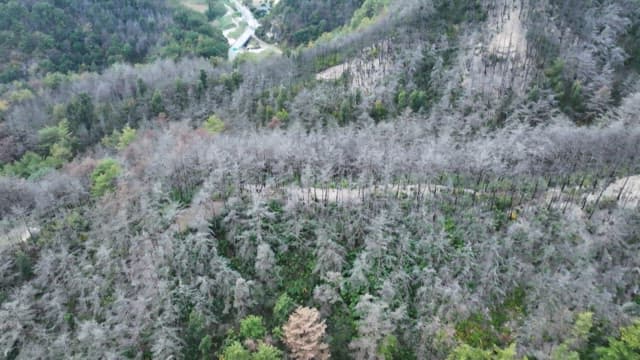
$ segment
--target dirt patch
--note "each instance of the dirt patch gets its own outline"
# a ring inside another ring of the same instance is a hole
[[[512,6],[505,22],[498,26],[498,31],[490,42],[489,47],[489,52],[497,56],[512,57],[518,56],[523,57],[526,55],[527,43],[524,27],[521,19],[519,15],[519,4]]]
[[[183,4],[186,7],[197,12],[201,13],[205,13],[207,10],[207,5],[205,4],[191,3],[193,2],[184,1]]]
[[[634,209],[640,206],[640,175],[634,175],[636,176],[625,177],[617,180],[611,184],[605,189],[600,198],[600,202],[603,199],[610,201],[616,201],[619,207],[627,209]],[[595,202],[601,194],[597,193],[596,194],[592,194],[586,199],[590,202]]]
[[[327,81],[336,80],[340,78],[349,68],[348,64],[341,64],[329,68],[315,75],[317,80],[323,80]]]
[[[372,60],[363,60],[359,59],[346,63],[334,66],[316,74],[316,80],[333,81],[340,79],[346,73],[349,77],[349,84],[351,88],[363,90],[365,93],[369,93],[377,83],[383,79],[387,71],[388,62],[384,62],[377,58]]]
[[[179,232],[183,232],[189,229],[196,229],[200,231],[206,232],[208,228],[210,218],[221,213],[224,208],[224,202],[222,201],[207,199],[206,201],[200,202],[180,211],[176,217],[175,224]]]
[[[467,97],[483,96],[492,107],[498,106],[503,100],[505,95],[513,91],[516,95],[523,96],[529,88],[529,77],[532,72],[527,69],[534,62],[526,62],[527,50],[526,27],[522,12],[522,0],[497,0],[495,6],[488,10],[487,31],[474,32],[461,39],[461,48],[467,51],[461,52],[460,64],[464,67],[460,70],[463,75],[462,87],[467,93]]]
[[[24,242],[28,240],[33,236],[39,233],[40,228],[36,227],[31,227],[27,228],[26,226],[22,225],[16,227],[9,231],[4,235],[0,235],[0,246],[7,245],[13,243]]]
[[[365,93],[370,93],[377,83],[381,81],[390,70],[393,61],[388,57],[374,55],[382,49],[388,53],[390,44],[384,43],[375,49],[371,48],[365,49],[363,55],[348,62],[330,67],[316,74],[316,80],[323,81],[334,81],[339,79],[346,74],[349,76],[349,84],[351,88],[356,88],[361,90]]]

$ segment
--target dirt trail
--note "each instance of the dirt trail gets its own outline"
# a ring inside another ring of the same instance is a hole
[[[415,184],[411,185],[389,185],[373,186],[356,189],[352,188],[337,189],[327,188],[288,186],[280,188],[273,188],[254,185],[244,187],[243,192],[257,198],[269,198],[278,197],[290,202],[297,203],[325,202],[332,203],[359,203],[372,196],[393,194],[392,195],[411,197],[419,195],[422,196],[429,196],[437,194],[458,192],[461,193],[473,194],[475,190],[460,188],[452,188],[445,186],[430,184]]]
[[[278,188],[263,187],[256,185],[246,186],[242,191],[256,198],[269,198],[278,197],[289,202],[296,203],[326,202],[331,203],[361,203],[364,199],[378,195],[390,195],[406,197],[423,196],[431,196],[439,194],[482,194],[472,189],[462,188],[452,188],[445,185],[426,184],[394,185],[386,185],[366,187],[358,189],[349,188],[341,189],[289,186]],[[564,193],[557,189],[549,189],[545,193],[541,193],[539,198],[548,201],[563,199],[557,203],[562,204],[568,200],[578,203],[585,199],[588,205],[595,203],[598,199],[616,203],[620,207],[626,209],[634,209],[640,206],[640,175],[636,175],[618,179],[603,190],[599,190],[573,197],[568,189]]]
[[[337,189],[310,187],[288,186],[276,188],[257,185],[248,185],[243,187],[242,193],[258,200],[280,199],[289,204],[308,203],[325,203],[358,204],[373,196],[424,197],[428,197],[440,194],[481,194],[471,189],[461,188],[452,188],[447,186],[423,183],[421,184],[373,186],[356,189],[351,188]],[[636,175],[618,179],[609,185],[605,189],[574,197],[570,194],[571,190],[550,189],[540,195],[539,200],[549,203],[554,201],[560,208],[569,209],[575,212],[577,216],[586,216],[579,205],[584,200],[589,204],[606,201],[616,203],[620,208],[629,209],[637,209],[640,205],[640,175]],[[188,227],[207,229],[209,215],[222,213],[224,206],[224,200],[212,200],[206,192],[200,192],[201,199],[195,199],[193,205],[181,211],[176,220],[176,229],[183,231]],[[0,235],[0,246],[27,240],[39,232],[39,228],[21,225],[10,230],[4,235]]]

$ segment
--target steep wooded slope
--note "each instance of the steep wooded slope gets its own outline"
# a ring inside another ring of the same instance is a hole
[[[283,42],[294,47],[314,40],[324,33],[349,23],[355,11],[362,6],[365,0],[331,0],[309,1],[281,0],[274,8],[271,14],[265,20],[263,34],[270,35],[273,40]]]
[[[158,0],[128,1],[119,0],[91,1],[66,0],[62,1],[40,0],[21,1],[1,0],[0,8],[0,84],[23,79],[31,75],[53,72],[99,71],[116,62],[140,63],[146,61],[151,54],[159,51],[162,46],[169,46],[171,51],[163,51],[170,55],[198,54],[204,56],[226,56],[226,43],[219,31],[208,26],[206,19],[201,19],[195,14],[169,7],[165,1]]]

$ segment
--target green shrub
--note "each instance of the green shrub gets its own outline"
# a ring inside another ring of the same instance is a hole
[[[275,304],[273,311],[274,318],[277,324],[283,324],[288,318],[290,314],[296,307],[296,305],[294,301],[287,293],[283,293],[283,294],[279,296]]]
[[[609,344],[605,347],[599,347],[595,350],[602,360],[636,360],[640,359],[640,319],[637,319],[633,324],[622,329],[621,330],[620,339],[609,338]]]
[[[260,343],[258,347],[257,352],[252,355],[252,360],[278,360],[282,359],[282,351],[271,345],[263,343]]]
[[[182,338],[184,342],[183,353],[184,358],[189,359],[197,359],[201,354],[203,359],[210,358],[213,344],[212,343],[212,338],[205,334],[207,331],[205,322],[205,318],[201,313],[196,310],[192,310],[189,314],[185,330],[183,333]]]
[[[457,346],[447,358],[447,360],[481,360],[490,359],[491,351],[475,348],[467,344],[463,344],[458,346]]]
[[[72,135],[69,126],[69,122],[64,119],[56,126],[46,127],[38,131],[38,141],[40,148],[46,151],[54,145],[54,144],[59,143],[67,145],[71,142]]]
[[[115,180],[119,175],[121,171],[120,165],[113,159],[103,159],[95,168],[91,175],[91,194],[95,197],[101,197],[106,193],[115,190]]]
[[[165,108],[164,101],[162,95],[160,91],[156,90],[153,94],[151,99],[150,108],[151,114],[152,116],[156,116],[161,113],[165,112]]]
[[[350,25],[351,29],[356,29],[360,27],[370,23],[372,19],[379,15],[385,8],[389,4],[389,0],[365,0],[359,9],[354,12]]]
[[[495,332],[492,328],[490,320],[480,313],[470,315],[470,317],[456,324],[456,336],[462,343],[467,344],[474,348],[483,349],[491,349],[496,344],[500,342]]]
[[[406,108],[409,104],[408,100],[408,96],[406,90],[400,90],[396,95],[396,103],[397,107],[401,110]]]
[[[179,204],[180,206],[185,207],[189,206],[195,195],[197,188],[194,186],[180,186],[176,187],[172,187],[169,192],[169,198],[173,201]]]
[[[564,62],[560,59],[556,59],[549,68],[545,69],[545,74],[548,80],[549,85],[555,93],[555,97],[561,110],[576,121],[580,122],[584,122],[583,116],[586,110],[585,105],[585,99],[583,94],[582,85],[579,80],[572,80],[573,76],[567,73]]]
[[[241,343],[237,341],[235,341],[224,349],[222,358],[225,360],[251,360],[251,355],[249,351],[243,347]]]
[[[46,127],[38,131],[38,137],[39,151],[42,155],[32,152],[25,153],[21,159],[11,164],[4,167],[3,173],[7,175],[19,176],[25,178],[36,179],[53,169],[60,167],[73,157],[72,147],[73,145],[73,137],[69,127],[69,123],[65,118],[56,126]]]
[[[282,109],[278,111],[275,116],[282,122],[287,122],[289,118],[289,114],[288,113],[285,109]]]
[[[220,17],[226,14],[227,11],[225,5],[224,7],[224,3],[218,0],[208,0],[208,7],[206,13],[207,18],[210,22],[211,21]]]
[[[33,275],[33,261],[29,255],[22,251],[18,251],[15,256],[15,264],[23,279],[30,279]]]
[[[225,125],[223,121],[216,115],[215,114],[210,116],[209,117],[206,121],[205,120],[204,127],[209,133],[213,134],[217,134],[225,130]]]
[[[370,112],[370,115],[377,123],[387,117],[388,111],[385,106],[381,100],[376,100]]]
[[[58,89],[61,85],[67,81],[69,81],[69,77],[59,72],[51,72],[53,73],[48,73],[43,79],[43,84],[47,87],[54,90]]]
[[[587,344],[591,330],[593,326],[593,313],[589,312],[585,312],[578,314],[576,321],[569,337],[559,345],[553,349],[551,358],[554,360],[579,360],[580,358],[579,353],[575,350],[578,350]]]
[[[440,15],[440,19],[448,23],[459,24],[466,21],[484,21],[487,17],[487,13],[480,1],[476,0],[438,0],[434,2],[434,6]]]
[[[447,358],[447,360],[513,360],[517,359],[516,345],[512,344],[506,348],[502,349],[495,346],[492,350],[484,350],[473,347],[467,344],[462,344],[454,349],[451,354]],[[526,360],[526,358],[522,359]]]
[[[554,348],[551,357],[552,360],[580,360],[578,352],[572,350],[567,344],[563,343]]]
[[[378,353],[384,360],[392,360],[398,358],[399,348],[398,339],[393,335],[387,335],[383,340],[379,348]]]
[[[31,100],[35,97],[33,93],[33,92],[28,89],[19,89],[21,90],[16,90],[9,93],[8,96],[11,103],[17,103],[25,101]]]
[[[2,172],[5,175],[15,176],[25,178],[29,178],[33,179],[40,175],[44,174],[47,170],[51,168],[50,164],[48,164],[42,156],[30,151],[23,155],[21,159],[11,164],[5,165]]]
[[[415,113],[427,105],[427,95],[425,91],[419,90],[413,90],[409,96],[409,104],[411,108]]]
[[[118,150],[121,150],[125,148],[132,142],[135,140],[137,133],[136,129],[131,128],[128,124],[127,126],[126,126],[122,129],[118,142],[116,146]]]
[[[211,356],[213,346],[212,339],[209,335],[206,335],[206,336],[201,339],[203,340],[201,340],[198,348],[203,359],[212,357]]]
[[[254,315],[248,316],[240,322],[240,333],[241,337],[256,340],[261,339],[265,336],[266,332],[265,326],[263,325],[263,321],[262,317]]]

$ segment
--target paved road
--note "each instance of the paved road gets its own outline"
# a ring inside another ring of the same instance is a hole
[[[243,20],[248,24],[247,29],[243,33],[231,46],[229,50],[229,59],[232,60],[239,54],[242,48],[252,36],[255,36],[255,32],[258,27],[260,27],[260,24],[254,16],[252,12],[238,0],[231,0],[234,6],[242,15]]]

